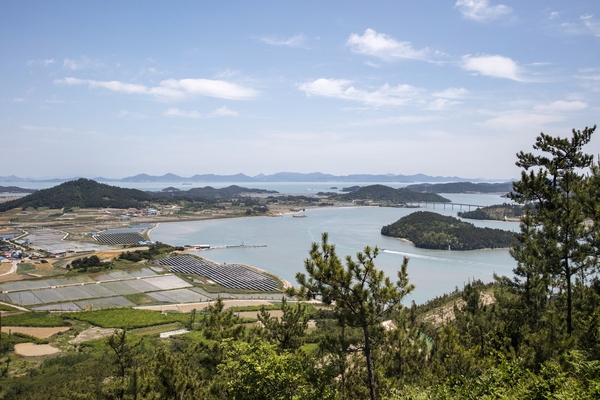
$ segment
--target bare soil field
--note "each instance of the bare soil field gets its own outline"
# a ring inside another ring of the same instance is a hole
[[[1,262],[0,265],[0,274],[2,274],[6,273],[10,271],[12,267],[12,262]]]
[[[1,331],[3,333],[10,333],[8,332],[16,333],[20,333],[42,339],[48,338],[57,333],[67,331],[71,329],[70,327],[24,327],[6,326],[2,326]]]
[[[37,345],[33,343],[21,343],[14,346],[15,353],[22,356],[30,357],[37,356],[41,356],[53,354],[60,352],[60,350],[56,348],[46,344],[42,345]]]
[[[258,318],[259,311],[242,311],[244,312],[239,312],[237,313],[239,317],[244,318]],[[284,315],[282,310],[267,310],[267,312],[272,316],[270,317],[280,318]]]
[[[26,276],[18,274],[7,274],[9,275],[0,276],[0,283],[18,280],[21,280],[26,279]]]

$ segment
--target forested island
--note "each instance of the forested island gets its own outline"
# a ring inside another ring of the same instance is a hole
[[[0,186],[0,193],[32,193],[36,191],[32,189],[27,189],[15,186]]]
[[[451,201],[437,194],[431,193],[419,193],[409,189],[402,188],[395,189],[384,185],[368,185],[370,186],[361,187],[346,194],[334,195],[329,198],[333,200],[345,201],[368,200],[374,202],[384,202],[394,204],[417,202],[449,202]],[[347,189],[355,189],[353,188],[344,188]]]
[[[405,188],[418,192],[427,193],[509,193],[512,189],[512,182],[498,183],[483,183],[461,182],[454,182],[450,183],[443,183],[429,184],[431,183],[409,185]]]
[[[472,211],[458,212],[458,216],[462,218],[481,220],[499,220],[516,219],[520,218],[524,211],[525,206],[517,204],[513,204],[503,203],[505,204],[495,205],[479,208]]]
[[[463,222],[455,218],[438,214],[433,212],[422,211],[410,214],[389,225],[385,226],[380,230],[382,235],[400,238],[411,241],[416,247],[443,250],[473,250],[489,248],[502,248],[509,247],[514,241],[514,233],[497,229],[475,227],[472,223]]]

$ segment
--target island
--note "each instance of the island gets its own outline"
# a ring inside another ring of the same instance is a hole
[[[454,182],[450,183],[441,183],[433,184],[427,183],[410,185],[405,188],[418,192],[425,193],[509,193],[512,189],[512,182],[496,183],[483,183],[461,182]]]
[[[514,242],[514,233],[500,229],[482,228],[476,227],[470,223],[461,221],[456,218],[442,215],[432,212],[423,211],[413,213],[402,218],[392,224],[384,226],[381,230],[382,235],[404,239],[413,243],[416,247],[429,249],[446,250],[474,250],[490,248],[507,248]]]
[[[345,194],[336,195],[329,197],[330,200],[359,202],[366,203],[395,204],[400,204],[426,202],[435,202],[446,203],[451,201],[435,193],[420,193],[409,189],[403,188],[394,189],[394,188],[378,184],[363,187],[359,187]],[[343,188],[344,191],[355,188]]]
[[[458,216],[462,218],[481,220],[507,220],[518,221],[523,213],[525,208],[523,205],[503,203],[505,204],[502,204],[479,208],[473,211],[459,212]]]

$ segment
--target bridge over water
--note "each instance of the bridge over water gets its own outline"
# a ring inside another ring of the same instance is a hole
[[[450,206],[453,211],[455,206],[460,210],[463,210],[463,207],[468,208],[468,211],[471,211],[471,207],[475,209],[486,207],[483,205],[467,204],[463,203],[445,202],[409,202],[405,203],[409,206],[420,207],[428,208],[429,207],[436,209],[436,207],[445,209]]]

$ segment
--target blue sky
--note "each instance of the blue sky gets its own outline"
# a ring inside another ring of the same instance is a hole
[[[452,0],[448,1],[362,1],[144,2],[5,1],[0,4],[0,132],[2,139],[2,176],[42,177],[101,176],[118,178],[143,172],[158,175],[170,172],[178,175],[292,172],[425,174],[495,179],[517,177],[515,152],[529,150],[539,132],[564,136],[597,123],[600,107],[600,1],[551,1]],[[600,154],[600,130],[586,151]]]

